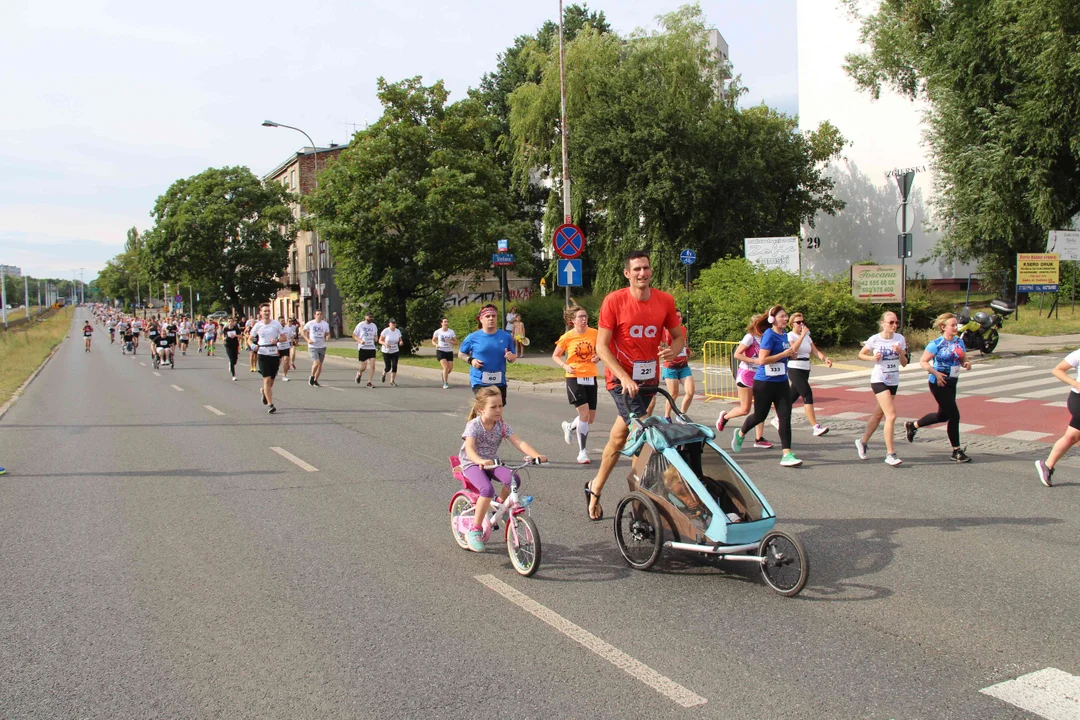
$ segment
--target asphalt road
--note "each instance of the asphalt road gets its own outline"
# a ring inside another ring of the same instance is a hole
[[[0,424],[0,550],[0,718],[433,718],[472,715],[530,718],[1040,718],[978,691],[1045,667],[1078,676],[1080,470],[1073,459],[1062,464],[1052,490],[1037,483],[1031,462],[1048,448],[977,453],[971,465],[954,466],[941,437],[905,445],[901,468],[853,459],[852,434],[842,423],[817,440],[799,425],[793,443],[805,466],[780,469],[778,451],[745,450],[738,458],[778,511],[781,527],[800,534],[813,561],[809,587],[796,599],[779,597],[745,566],[715,566],[669,552],[652,572],[633,572],[620,558],[609,522],[587,522],[582,487],[593,471],[575,464],[558,425],[571,416],[562,394],[511,392],[506,417],[519,433],[555,461],[527,479],[543,543],[543,566],[533,579],[517,577],[498,541],[483,556],[461,551],[449,533],[447,504],[457,486],[445,458],[457,452],[470,394],[463,386],[444,391],[427,373],[403,368],[398,388],[363,389],[345,364],[329,366],[320,389],[308,387],[304,370],[276,388],[277,415],[268,416],[259,400],[257,375],[246,372],[230,383],[225,359],[190,354],[154,376],[147,354],[125,357],[98,332],[89,356],[72,336]],[[623,490],[621,464],[602,499],[610,517]],[[502,583],[523,594],[534,615],[488,587]],[[644,666],[667,679],[667,695],[641,680]],[[687,708],[674,701],[674,686],[706,702]],[[318,469],[306,471],[271,449],[277,446]],[[611,427],[612,405],[604,402],[597,425]],[[690,414],[712,421],[716,409],[698,404]],[[599,432],[590,439],[595,458],[602,443]]]

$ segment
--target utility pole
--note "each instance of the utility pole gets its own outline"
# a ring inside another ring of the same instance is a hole
[[[24,305],[26,317],[29,321],[30,317],[29,304],[28,281],[28,276],[24,275]]]

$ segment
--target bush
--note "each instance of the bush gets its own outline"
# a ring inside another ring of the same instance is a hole
[[[552,350],[557,340],[566,330],[563,318],[565,299],[562,294],[553,294],[546,297],[536,296],[526,301],[507,302],[507,311],[512,307],[518,308],[526,328],[526,333],[530,340],[530,350],[534,352],[541,350]],[[482,304],[474,303],[446,309],[446,315],[452,328],[461,339],[478,328],[477,315]],[[595,296],[585,296],[571,299],[590,311],[590,326],[595,327],[599,305],[602,299]],[[505,318],[501,310],[501,301],[494,303],[500,310],[499,328],[505,327]]]

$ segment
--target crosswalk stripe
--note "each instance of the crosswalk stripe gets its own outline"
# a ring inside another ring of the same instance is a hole
[[[1042,369],[1015,372],[1013,368],[1000,368],[993,371],[988,371],[975,375],[962,373],[958,383],[964,388],[998,382],[1009,382],[1015,379],[1049,377],[1053,379],[1051,375]],[[990,374],[1004,371],[1014,371],[1005,377],[986,377]]]
[[[1041,406],[1045,407],[1066,408],[1068,407],[1067,401],[1054,401],[1056,402],[1045,403]]]
[[[1061,384],[1055,377],[1043,376],[1043,377],[1031,378],[1021,382],[982,388],[968,389],[968,384],[964,384],[964,392],[971,394],[977,394],[981,395],[988,394],[999,395],[1012,394],[1018,391],[1029,391],[1054,383]],[[998,379],[999,383],[1004,380]]]
[[[1039,398],[1050,397],[1068,392],[1064,386],[1061,386],[1035,392],[1025,393],[1018,394],[1018,397],[1025,398]]]
[[[996,403],[1010,404],[1022,402],[1025,400],[1023,398],[1009,397],[997,397],[988,399],[987,402]]]
[[[1035,441],[1051,435],[1053,433],[1047,433],[1023,430],[1017,430],[999,436],[999,437],[1009,439],[1027,441]]]
[[[1030,370],[1032,366],[1022,365],[997,366],[974,364],[970,370],[963,373],[962,377],[967,377],[973,380],[978,379],[985,375],[995,374],[1005,372],[1015,372],[1021,370]],[[820,381],[823,388],[829,385],[845,385],[843,381],[863,379],[869,378],[871,370],[869,367],[862,371],[831,374],[821,374],[816,376]],[[925,374],[926,371],[921,368],[918,363],[913,360],[909,365],[900,369],[900,373],[904,375],[915,372]]]
[[[1056,668],[1046,668],[1041,670],[981,689],[980,693],[993,697],[1049,720],[1076,720],[1080,715],[1080,678]]]

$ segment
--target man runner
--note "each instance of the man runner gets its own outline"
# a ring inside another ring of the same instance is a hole
[[[144,326],[144,322],[136,316],[131,325],[133,341],[133,354],[135,354],[139,345],[139,338]]]
[[[378,327],[373,321],[373,313],[367,312],[364,316],[364,320],[356,325],[352,334],[353,339],[357,342],[358,359],[360,364],[360,368],[356,375],[355,382],[360,385],[364,371],[369,370],[367,388],[374,388],[373,382],[376,366],[376,346],[375,341],[379,334]]]
[[[651,288],[652,269],[648,252],[634,250],[624,262],[624,274],[630,286],[610,293],[603,300],[599,316],[596,352],[605,365],[606,386],[614,401],[620,417],[615,420],[595,478],[584,487],[589,517],[593,521],[602,519],[603,511],[599,501],[604,486],[629,435],[629,415],[633,413],[640,417],[647,415],[650,397],[641,397],[639,386],[656,386],[659,382],[659,362],[673,359],[682,351],[685,342],[673,297],[667,293]],[[672,335],[672,343],[666,347],[661,347],[661,339],[665,328]]]
[[[458,356],[470,364],[470,384],[474,393],[481,387],[494,386],[499,387],[505,407],[507,390],[506,366],[508,362],[514,362],[517,358],[513,351],[514,340],[511,334],[498,327],[498,310],[492,303],[482,306],[479,315],[480,329],[469,334],[462,342]]]
[[[326,338],[330,331],[329,325],[323,320],[323,314],[321,310],[315,310],[315,319],[307,322],[302,330],[303,337],[307,343],[312,364],[309,380],[309,385],[319,387],[318,383],[326,353]]]

